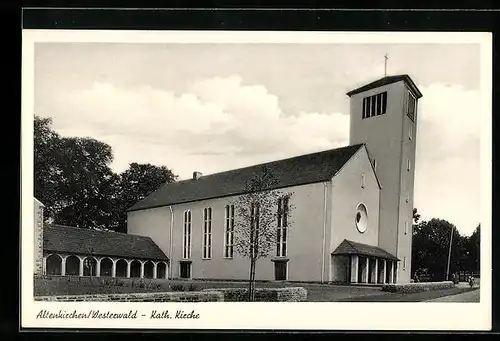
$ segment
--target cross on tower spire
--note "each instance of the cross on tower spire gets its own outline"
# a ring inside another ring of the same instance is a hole
[[[385,59],[385,64],[384,73],[384,77],[387,76],[387,68],[388,54],[386,53],[384,57]]]

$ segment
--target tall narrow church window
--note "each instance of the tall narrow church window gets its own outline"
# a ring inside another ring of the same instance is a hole
[[[363,174],[361,174],[361,188],[364,188],[365,186],[365,175]]]
[[[408,190],[406,193],[406,203],[409,203],[410,195]]]
[[[203,213],[203,249],[203,258],[206,259],[210,259],[212,255],[212,210],[209,206],[208,208],[204,208]]]
[[[367,98],[363,98],[363,104],[362,115],[362,119],[365,119],[367,116]]]
[[[363,98],[362,119],[368,118],[385,114],[387,109],[387,92],[383,92],[378,94],[370,96]]]
[[[406,236],[408,233],[408,223],[409,222],[405,221],[405,230],[404,231],[406,232],[404,232]]]
[[[233,250],[234,228],[234,205],[226,205],[225,210],[225,227],[224,250],[224,258],[233,258]]]
[[[410,125],[409,130],[409,140],[412,140],[413,131],[413,127],[414,126]]]
[[[403,260],[403,270],[406,270],[406,257],[404,257]]]
[[[375,97],[375,104],[376,102],[375,109],[375,113],[378,115],[380,115],[381,111],[381,98],[382,94],[377,94]]]
[[[410,171],[411,167],[411,160],[409,159],[407,159],[407,171]]]
[[[413,121],[415,120],[415,116],[416,108],[417,104],[416,99],[411,92],[408,92],[408,96],[407,97],[408,101],[407,106],[407,116]]]
[[[250,245],[250,255],[253,255],[258,252],[259,231],[260,211],[260,207],[259,203],[252,203],[251,206],[251,212],[250,210],[251,216],[251,222]]]
[[[387,109],[387,92],[384,92],[381,94],[382,98],[382,105],[380,115],[385,114]]]
[[[279,257],[285,257],[287,253],[287,229],[288,225],[289,203],[289,198],[290,197],[286,196],[278,199],[278,218],[277,225],[276,256]]]
[[[371,106],[370,117],[372,117],[376,115],[376,95],[371,97]]]
[[[192,211],[188,210],[184,212],[183,244],[183,259],[187,259],[191,257],[191,212]]]

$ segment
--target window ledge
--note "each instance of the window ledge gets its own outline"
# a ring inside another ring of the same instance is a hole
[[[190,259],[182,259],[178,261],[181,263],[192,263],[192,260]]]
[[[288,262],[289,260],[289,258],[285,257],[275,257],[270,260],[273,262]]]

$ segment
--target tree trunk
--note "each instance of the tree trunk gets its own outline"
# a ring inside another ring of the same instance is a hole
[[[253,262],[252,273],[252,277],[251,284],[252,288],[251,293],[251,300],[252,302],[255,301],[255,273],[256,263],[256,259],[254,258]]]
[[[252,302],[254,300],[255,276],[255,261],[254,257],[250,257],[250,263],[251,261],[250,268],[249,278],[248,295],[248,301]]]
[[[249,275],[248,292],[248,299],[249,303],[251,301],[251,297],[252,281],[252,274],[253,260],[251,256],[250,258],[250,268]]]

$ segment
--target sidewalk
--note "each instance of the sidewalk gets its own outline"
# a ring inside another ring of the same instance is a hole
[[[470,291],[460,294],[452,295],[434,299],[428,300],[425,302],[480,302],[480,291],[479,289],[475,289],[471,291]]]
[[[468,282],[460,282],[455,286],[458,288],[470,288],[470,286]],[[473,286],[473,288],[479,288],[479,283],[476,282],[478,281],[476,281]]]
[[[402,294],[404,293],[393,293],[385,292],[380,294],[368,296],[363,296],[353,297],[337,300],[339,301],[362,302],[427,302],[430,300],[452,295],[456,295],[470,292],[471,291],[480,291],[469,287],[454,287],[456,288],[441,290],[420,292],[416,293]]]

